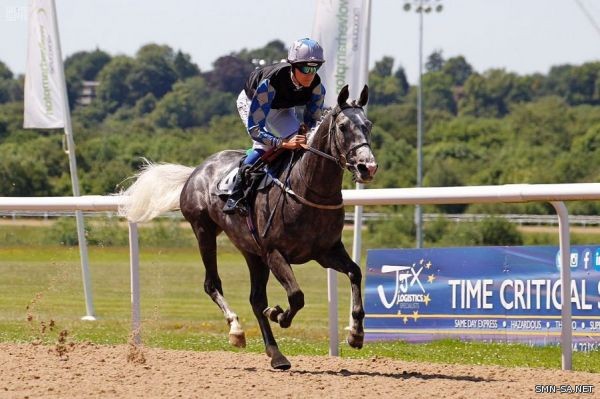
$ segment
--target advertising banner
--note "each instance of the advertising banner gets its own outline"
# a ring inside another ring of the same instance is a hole
[[[348,83],[351,99],[357,99],[367,80],[369,48],[369,40],[370,0],[317,0],[315,16],[312,33],[312,38],[318,41],[323,47],[326,61],[318,72],[326,89],[325,106],[335,106],[339,91]]]
[[[559,344],[561,331],[560,260],[558,247],[544,246],[525,246],[521,247],[484,247],[368,250],[365,301],[365,328],[367,340],[384,340],[399,339],[411,342],[423,342],[445,338],[507,342],[518,342],[536,345]],[[570,265],[572,280],[571,301],[574,350],[584,351],[600,349],[600,246],[571,246]]]
[[[65,87],[62,61],[60,53],[60,46],[56,21],[54,2],[50,0],[29,0],[27,57],[24,99],[24,128],[65,128]]]

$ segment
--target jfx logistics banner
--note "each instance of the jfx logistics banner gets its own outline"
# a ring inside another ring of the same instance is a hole
[[[365,303],[366,310],[365,327],[367,340],[396,339],[417,342],[446,338],[526,343],[539,345],[559,343],[561,330],[560,265],[558,247],[487,247],[368,250]],[[574,349],[582,351],[600,349],[600,246],[571,246],[570,263],[572,281],[571,300],[573,312],[573,335]]]

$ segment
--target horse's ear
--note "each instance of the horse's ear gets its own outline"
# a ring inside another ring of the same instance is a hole
[[[341,107],[346,104],[346,102],[349,96],[349,92],[348,85],[345,85],[341,90],[338,96],[337,102],[340,107]]]
[[[365,85],[362,90],[360,96],[358,103],[361,107],[365,106],[367,104],[368,100],[368,87],[369,86]]]

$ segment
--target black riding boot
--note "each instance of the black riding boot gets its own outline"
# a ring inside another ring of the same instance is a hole
[[[242,164],[239,168],[234,181],[234,185],[231,193],[222,211],[226,214],[233,214],[237,211],[240,215],[244,216],[247,215],[247,209],[244,196],[244,175],[246,171],[251,165]]]

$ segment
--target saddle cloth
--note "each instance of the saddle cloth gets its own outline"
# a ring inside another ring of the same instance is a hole
[[[231,195],[235,181],[235,178],[240,167],[236,166],[234,168],[225,173],[217,184],[216,191],[216,196],[227,196]],[[257,175],[260,181],[255,187],[258,191],[262,190],[272,184],[273,178],[265,166],[252,173],[256,177]]]
[[[240,167],[237,166],[225,173],[217,185],[216,192],[217,196],[227,196],[231,194],[235,180],[236,174]]]

